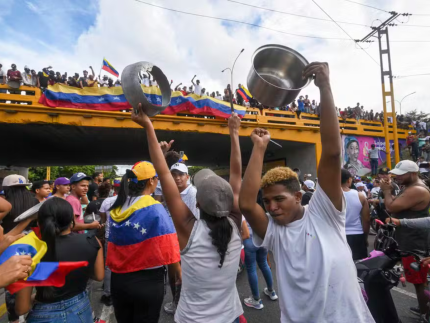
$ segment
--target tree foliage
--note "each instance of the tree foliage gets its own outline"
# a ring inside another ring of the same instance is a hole
[[[95,171],[95,165],[88,165],[84,166],[51,166],[51,180],[54,180],[59,177],[65,177],[70,178],[74,173],[81,172],[85,173],[87,175],[92,176]],[[47,167],[29,167],[29,180],[32,182],[46,179],[46,175]],[[103,177],[116,178],[116,171],[119,169],[114,165],[111,172],[105,172]]]
[[[423,111],[417,112],[417,110],[415,109],[406,113],[406,116],[411,118],[412,120],[416,120],[420,119],[421,120],[426,118],[430,115],[429,113],[421,112]]]

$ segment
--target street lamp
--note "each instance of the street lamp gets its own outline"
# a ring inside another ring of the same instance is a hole
[[[407,97],[416,93],[417,92],[413,92],[403,97],[400,101],[396,100],[394,101],[398,103],[399,103],[400,109],[400,115],[402,114],[401,111],[401,105],[403,100]],[[392,101],[387,101],[387,103],[391,102]]]
[[[233,85],[233,73],[235,64],[240,55],[243,53],[244,49],[242,49],[236,58],[233,64],[232,68],[226,68],[220,72],[222,72],[222,73],[227,70],[230,70],[231,78],[231,84],[229,88],[228,87],[229,93],[230,98],[231,112],[234,112],[232,97],[232,92],[231,88]]]

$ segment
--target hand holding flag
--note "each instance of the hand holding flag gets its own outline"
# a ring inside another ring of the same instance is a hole
[[[31,269],[32,260],[30,256],[26,255],[24,256],[12,256],[1,265],[0,266],[0,288],[3,288],[9,285],[18,281],[19,280],[23,280],[27,278],[30,273]]]

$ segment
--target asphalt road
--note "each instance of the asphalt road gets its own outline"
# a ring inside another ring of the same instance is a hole
[[[245,317],[249,323],[275,323],[280,321],[280,313],[278,301],[272,301],[262,293],[265,286],[264,280],[260,271],[258,269],[259,282],[259,286],[264,306],[263,310],[257,310],[243,306]],[[391,292],[393,297],[400,317],[403,323],[411,323],[417,321],[417,317],[409,312],[409,307],[417,305],[413,284],[408,284],[405,288],[400,285]],[[92,304],[95,314],[103,319],[107,322],[116,323],[112,307],[106,307],[99,301],[102,294],[101,287],[101,283],[93,283]],[[237,277],[237,286],[240,298],[242,301],[251,294],[247,279],[246,269]],[[163,309],[162,311],[159,323],[174,323],[173,316],[166,314]],[[277,285],[275,264],[272,259],[271,263],[275,284]],[[164,302],[170,302],[172,298],[169,287],[167,291]],[[4,316],[0,318],[0,323],[8,322],[5,314]],[[369,237],[369,245],[373,246],[373,237]],[[1,303],[5,302],[2,294],[0,298]]]

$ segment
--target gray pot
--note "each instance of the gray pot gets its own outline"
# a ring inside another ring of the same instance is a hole
[[[311,82],[311,78],[303,79],[302,74],[305,66],[309,64],[307,60],[302,55],[290,48],[280,45],[266,45],[257,49],[253,55],[252,60],[252,66],[247,79],[248,88],[253,97],[264,105],[271,107],[283,107],[295,100],[301,90]]]
[[[122,86],[124,94],[127,100],[136,112],[139,103],[142,103],[142,110],[149,116],[153,116],[161,112],[170,104],[171,96],[171,92],[170,85],[167,78],[164,74],[161,69],[149,62],[139,62],[127,66],[122,73]],[[140,82],[139,74],[142,70],[150,72],[156,81],[161,91],[161,102],[156,102],[159,104],[153,104],[149,102],[142,90]]]

